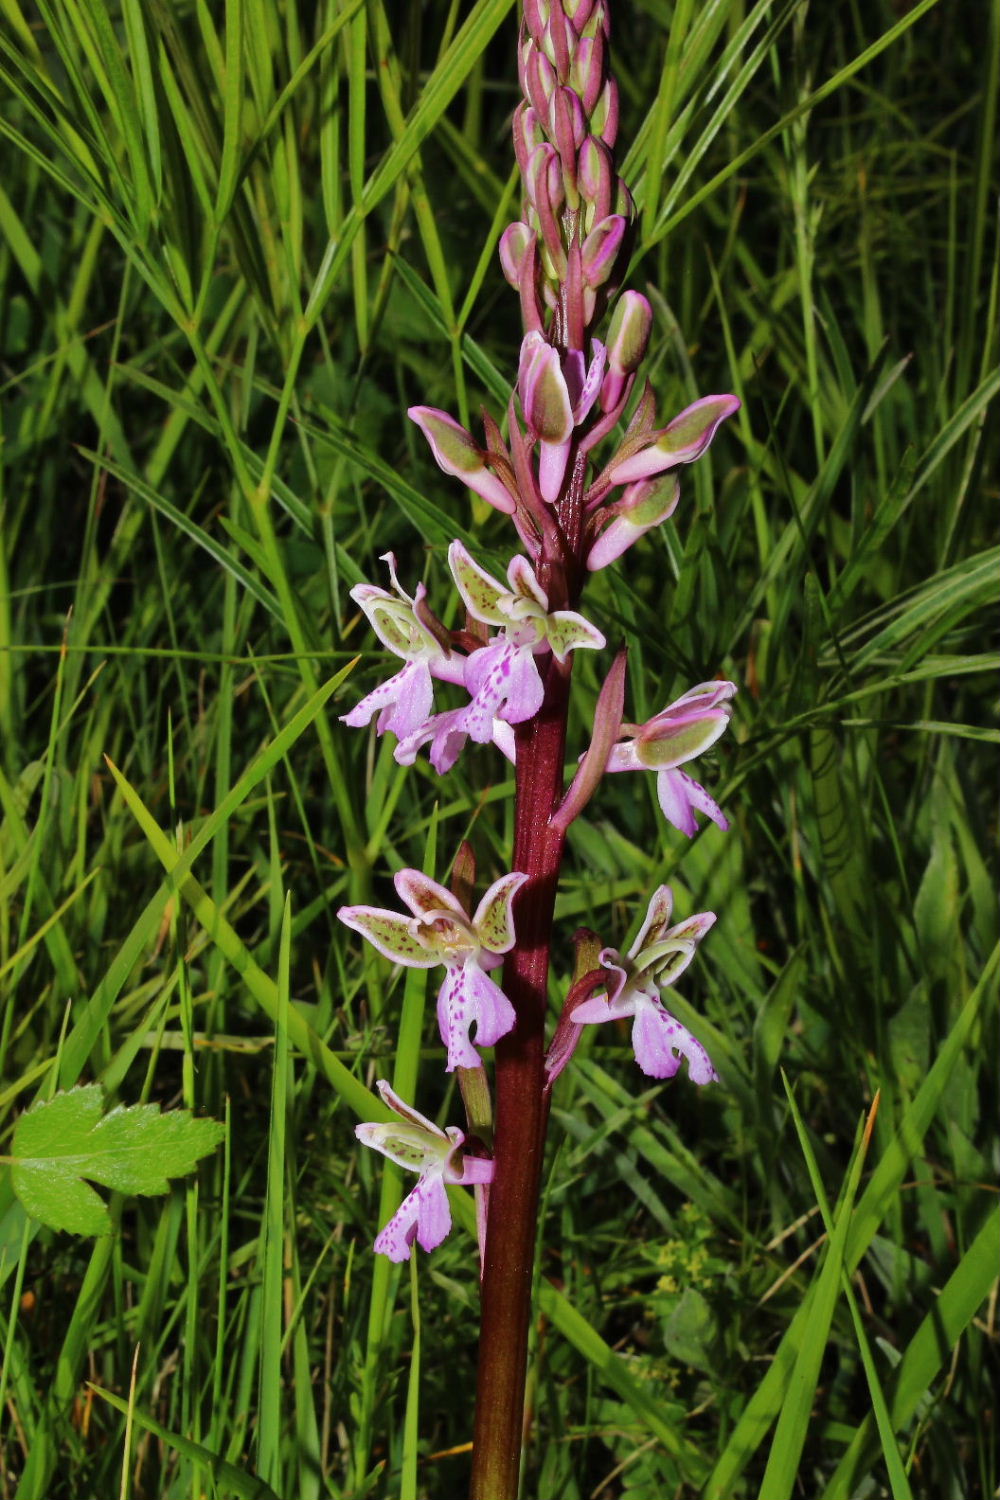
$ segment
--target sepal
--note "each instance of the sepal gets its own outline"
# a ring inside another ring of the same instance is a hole
[[[651,477],[674,467],[693,462],[706,451],[721,423],[742,405],[735,395],[704,396],[684,410],[668,426],[657,433],[653,442],[636,449],[626,443],[609,467],[608,478],[612,484],[622,484]]]
[[[512,514],[516,507],[516,501],[499,478],[488,470],[484,461],[486,455],[465,428],[446,413],[430,407],[414,406],[408,409],[408,415],[419,426],[426,437],[438,466],[447,474],[460,479],[475,493],[503,513]]]
[[[676,475],[668,474],[651,480],[639,481],[629,486],[619,500],[606,508],[604,515],[611,518],[588,552],[586,562],[589,571],[596,571],[612,563],[650,530],[661,524],[673,514],[679,499],[680,485]]]

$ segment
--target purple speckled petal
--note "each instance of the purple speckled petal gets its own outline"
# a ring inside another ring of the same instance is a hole
[[[469,733],[477,743],[487,743],[492,736],[492,722],[506,698],[509,678],[517,649],[505,636],[499,636],[469,656],[466,667],[466,686],[473,698],[467,710],[466,725]]]
[[[389,731],[401,739],[418,729],[429,717],[433,706],[433,687],[430,670],[426,661],[414,661],[407,664],[396,677],[398,687],[396,704],[391,712],[383,711],[378,720],[378,733]]]
[[[441,1038],[447,1050],[446,1071],[452,1071],[457,1067],[479,1067],[481,1060],[470,1040],[469,1033],[473,1019],[471,1000],[463,984],[464,968],[448,968],[448,970],[437,999],[437,1017]]]
[[[506,701],[497,716],[508,723],[517,724],[530,720],[540,711],[544,698],[544,689],[535,658],[530,649],[520,648],[513,660],[509,677]]]
[[[449,1233],[451,1226],[451,1213],[441,1168],[424,1174],[374,1241],[374,1251],[385,1255],[394,1262],[409,1260],[412,1245],[416,1239],[423,1251],[430,1251],[437,1247]]]
[[[730,827],[722,811],[701,785],[685,773],[677,769],[659,771],[657,778],[657,794],[662,811],[670,823],[688,836],[693,836],[697,829],[694,808],[704,813],[724,831]]]
[[[697,1084],[706,1084],[718,1078],[705,1049],[676,1018],[657,1001],[638,993],[632,1036],[632,1041],[637,1063],[646,1076],[658,1078],[672,1078],[679,1069],[682,1058],[687,1057],[690,1079]]]
[[[446,1068],[449,1072],[458,1067],[479,1067],[482,1060],[469,1038],[472,1025],[476,1024],[476,1040],[483,1045],[492,1045],[513,1027],[516,1017],[512,1006],[499,988],[479,967],[474,961],[470,960],[460,967],[450,967],[438,997],[437,1012],[440,1035],[448,1053]]]
[[[466,686],[473,696],[466,719],[469,734],[477,743],[487,743],[493,738],[493,721],[496,716],[509,723],[519,723],[531,718],[539,711],[544,695],[544,689],[530,648],[515,646],[507,637],[500,637],[471,655],[466,666]]]
[[[418,750],[430,739],[432,745],[429,757],[432,765],[439,775],[443,775],[452,768],[463,748],[469,732],[465,722],[468,711],[468,705],[433,716],[395,747],[394,757],[398,764],[409,765],[414,763]]]
[[[396,700],[396,679],[403,674],[399,673],[393,677],[378,685],[373,691],[358,702],[350,712],[340,717],[340,721],[352,727],[365,727],[374,715],[392,707]]]
[[[424,661],[410,661],[397,673],[378,686],[340,720],[352,727],[363,727],[369,723],[374,714],[378,713],[377,732],[381,734],[389,730],[401,738],[414,732],[428,717],[432,707],[433,689],[429,667]]]

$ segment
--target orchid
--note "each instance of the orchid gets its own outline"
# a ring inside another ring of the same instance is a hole
[[[363,905],[341,907],[337,914],[340,920],[359,933],[387,958],[408,967],[429,968],[444,964],[447,973],[436,1002],[439,1030],[447,1051],[447,1072],[459,1067],[478,1068],[482,1062],[470,1038],[471,1026],[476,1026],[476,1044],[490,1047],[514,1027],[516,1015],[508,999],[488,974],[514,945],[515,935],[511,909],[512,899],[528,877],[517,872],[503,876],[490,885],[471,920],[452,893],[416,869],[403,869],[394,876],[395,889],[411,915]]]
[[[481,743],[491,738],[493,715],[514,724],[533,718],[540,708],[544,690],[535,657],[549,649],[561,664],[575,648],[600,649],[605,645],[604,635],[578,612],[565,610],[548,611],[548,597],[527,559],[515,556],[507,570],[509,585],[507,589],[474,561],[461,543],[455,540],[449,548],[449,563],[455,583],[471,616],[482,623],[502,627],[501,634],[469,658],[464,679],[472,695],[468,724],[471,737]]]
[[[426,1253],[436,1248],[449,1233],[452,1221],[446,1185],[486,1184],[492,1180],[494,1162],[463,1153],[466,1136],[460,1128],[451,1125],[444,1131],[401,1099],[384,1079],[376,1083],[383,1101],[405,1123],[361,1123],[354,1128],[357,1139],[404,1168],[420,1173],[418,1182],[374,1240],[374,1249],[396,1263],[409,1259],[414,1240]]]
[[[379,734],[390,731],[401,739],[413,733],[430,715],[433,697],[433,677],[460,683],[464,674],[464,658],[449,652],[444,631],[427,606],[425,585],[418,583],[416,595],[411,598],[399,584],[394,556],[390,551],[381,559],[388,564],[393,593],[369,584],[357,585],[350,594],[366,615],[379,638],[392,653],[404,660],[405,666],[359,702],[341,721],[353,727],[363,727],[378,713],[376,728]]]
[[[451,476],[462,479],[467,486],[501,512],[513,513],[516,501],[508,485],[487,467],[489,453],[478,445],[464,427],[447,413],[431,407],[413,405],[407,413],[425,435],[435,459],[442,471]]]
[[[647,1076],[663,1079],[675,1076],[683,1058],[687,1058],[689,1075],[694,1083],[703,1085],[718,1079],[704,1046],[661,1004],[660,991],[674,984],[693,959],[698,943],[716,920],[714,912],[700,913],[670,927],[672,891],[663,885],[653,894],[642,928],[625,958],[612,948],[600,950],[600,966],[610,974],[606,993],[584,1001],[573,1010],[570,1020],[577,1026],[632,1017],[632,1043],[637,1064]]]
[[[680,831],[692,837],[697,830],[695,810],[703,812],[724,831],[729,825],[720,808],[700,784],[677,768],[710,748],[726,729],[733,712],[729,701],[737,691],[736,685],[727,680],[698,684],[642,725],[628,724],[622,726],[626,738],[612,748],[607,764],[607,771],[650,770],[657,772],[657,795],[662,810],[668,821]]]
[[[471,1129],[496,1142],[493,1160],[462,1154],[463,1132],[437,1128],[380,1083],[383,1099],[405,1124],[358,1126],[358,1138],[420,1174],[417,1186],[379,1235],[374,1247],[397,1261],[438,1244],[450,1226],[446,1184],[476,1182],[482,1268],[480,1386],[473,1451],[472,1500],[513,1500],[518,1480],[541,1155],[552,1088],[589,1025],[629,1017],[637,1063],[651,1078],[671,1078],[686,1058],[691,1082],[706,1084],[717,1076],[703,1045],[663,1006],[662,995],[682,975],[716,916],[708,911],[673,924],[670,888],[655,891],[638,937],[624,956],[589,932],[577,933],[574,975],[547,1050],[545,1045],[555,904],[568,830],[598,792],[606,771],[654,770],[660,804],[670,823],[689,837],[697,831],[696,812],[728,826],[714,800],[681,768],[716,742],[730,721],[733,682],[701,682],[643,724],[623,723],[628,650],[620,649],[597,695],[588,747],[568,788],[565,773],[574,652],[605,648],[605,635],[578,608],[584,584],[674,515],[680,499],[679,469],[703,455],[723,422],[740,408],[735,394],[702,396],[665,425],[657,425],[657,396],[641,372],[653,334],[654,307],[638,290],[619,291],[636,223],[635,203],[614,162],[619,93],[609,68],[610,0],[525,0],[517,55],[522,97],[513,114],[513,140],[523,188],[520,217],[500,235],[500,266],[519,296],[522,325],[517,377],[501,413],[482,412],[482,441],[446,412],[425,404],[408,408],[439,467],[509,519],[520,545],[501,579],[481,565],[459,539],[448,546],[448,564],[466,619],[450,632],[431,613],[421,584],[412,600],[400,589],[390,557],[391,593],[362,584],[352,594],[403,668],[345,715],[346,723],[394,731],[396,762],[410,766],[424,745],[439,776],[451,771],[467,742],[496,744],[514,767],[513,872],[494,880],[471,917],[464,896],[474,881],[474,855],[464,844],[454,867],[454,893],[413,868],[393,878],[405,912],[353,904],[338,916],[386,957],[404,966],[446,969],[436,1005],[448,1072],[456,1069]],[[433,712],[436,679],[463,690],[463,701]],[[479,1049],[496,1045],[492,1091]],[[503,963],[502,987],[489,975]]]
[[[562,663],[575,648],[599,649],[605,645],[605,636],[576,611],[548,611],[548,598],[530,564],[522,557],[514,557],[508,568],[508,589],[474,561],[465,547],[456,539],[449,548],[449,563],[453,578],[470,615],[481,623],[503,627],[499,633],[464,659],[464,684],[471,696],[468,704],[416,722],[396,748],[395,757],[400,764],[412,764],[420,747],[431,742],[430,762],[439,775],[451,769],[469,736],[477,743],[495,742],[510,761],[514,759],[514,745],[508,727],[535,717],[541,705],[545,688],[535,657],[549,651]]]

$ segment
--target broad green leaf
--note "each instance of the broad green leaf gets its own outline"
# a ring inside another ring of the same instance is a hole
[[[118,1106],[105,1115],[103,1089],[97,1083],[61,1093],[30,1108],[18,1121],[14,1131],[11,1157],[13,1189],[28,1213],[53,1228],[87,1236],[110,1232],[111,1220],[103,1200],[89,1184],[93,1181],[119,1192],[144,1195],[166,1194],[171,1178],[189,1175],[200,1158],[213,1150],[225,1134],[224,1126],[213,1120],[195,1119],[187,1109],[162,1113],[158,1105]]]

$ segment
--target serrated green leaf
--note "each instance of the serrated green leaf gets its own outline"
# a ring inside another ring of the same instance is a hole
[[[86,1235],[109,1233],[112,1224],[104,1202],[88,1183],[95,1182],[119,1192],[149,1196],[167,1193],[170,1178],[188,1175],[201,1157],[212,1151],[224,1135],[224,1126],[213,1120],[195,1118],[185,1109],[162,1114],[158,1105],[118,1106],[105,1115],[103,1088],[94,1084],[62,1092],[26,1111],[15,1126],[11,1156],[13,1189],[27,1212],[53,1229]]]

